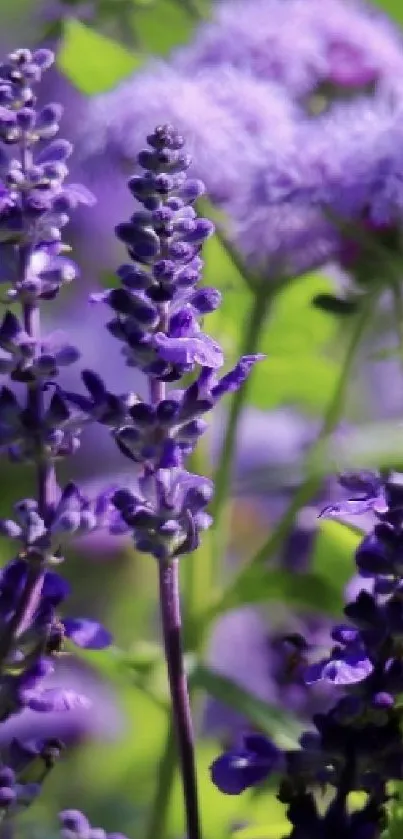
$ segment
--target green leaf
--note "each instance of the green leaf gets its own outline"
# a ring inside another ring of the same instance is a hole
[[[68,18],[64,21],[63,30],[63,41],[57,57],[58,67],[75,87],[85,94],[92,95],[107,91],[137,70],[142,66],[144,59],[140,54],[130,51],[114,41],[87,26],[74,18]]]
[[[252,295],[241,274],[237,269],[223,245],[217,236],[213,236],[206,243],[203,249],[203,257],[205,262],[204,277],[204,284],[218,288],[222,294],[222,305],[206,319],[206,331],[219,340],[223,347],[228,363],[234,362],[239,345],[239,335],[240,331],[239,320],[240,312],[245,312],[250,310],[252,302]]]
[[[285,816],[282,819],[281,817],[276,821],[271,819],[270,823],[253,825],[241,829],[232,834],[233,839],[278,839],[287,835],[290,830],[290,825]]]
[[[191,687],[202,689],[215,698],[246,717],[251,724],[269,736],[281,742],[282,748],[295,746],[302,729],[295,719],[283,711],[263,701],[246,690],[235,682],[204,665],[198,664],[189,678]]]
[[[183,0],[179,3],[174,0],[159,0],[154,4],[139,6],[135,9],[133,21],[137,38],[147,51],[162,56],[168,55],[174,48],[189,41],[198,20],[198,8],[188,0]]]
[[[401,0],[376,0],[376,5],[379,6],[382,11],[389,15],[399,24],[403,26],[403,8]]]
[[[291,356],[287,353],[282,356],[268,356],[263,365],[256,365],[251,376],[249,391],[249,402],[254,406],[263,410],[273,409],[281,405],[296,405],[315,415],[322,414],[333,393],[339,367],[335,361],[324,357],[310,355],[304,356],[295,351],[295,356]]]
[[[274,601],[296,609],[316,610],[325,614],[335,615],[340,614],[342,607],[342,594],[339,589],[338,580],[329,581],[314,573],[298,574],[278,569],[271,570],[261,565],[251,564],[243,569],[242,573],[238,574],[235,579],[220,596],[216,603],[205,617],[209,619],[223,612],[246,604],[263,603]]]
[[[250,403],[263,410],[287,404],[297,405],[314,414],[322,413],[332,397],[339,368],[339,364],[328,350],[339,329],[337,321],[332,315],[315,307],[312,300],[319,294],[330,293],[333,288],[331,281],[321,274],[315,273],[300,278],[279,293],[273,304],[262,343],[258,350],[267,355],[267,361],[254,369],[249,392]]]
[[[342,590],[354,573],[354,555],[363,535],[359,532],[340,522],[321,519],[319,524],[314,546],[311,568],[312,572],[317,574],[323,579],[330,583],[337,581],[338,587]]]

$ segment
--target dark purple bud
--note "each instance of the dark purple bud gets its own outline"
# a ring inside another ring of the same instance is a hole
[[[156,413],[158,422],[169,427],[172,422],[176,419],[180,411],[181,404],[172,399],[165,399],[158,404]]]
[[[70,591],[70,587],[67,581],[63,579],[60,575],[52,571],[46,571],[43,584],[42,593],[42,598],[50,602],[52,606],[57,606],[66,599]]]
[[[182,199],[185,203],[193,203],[206,192],[204,184],[201,180],[187,180],[184,185],[180,188],[179,194]]]
[[[139,324],[145,328],[153,328],[159,323],[159,314],[155,306],[148,300],[128,291],[123,288],[111,289],[108,299],[109,305],[117,312],[134,318]]]
[[[55,57],[54,53],[50,50],[45,48],[41,48],[34,51],[32,58],[33,62],[43,71],[45,71],[51,67],[54,62]]]
[[[73,148],[72,144],[66,140],[60,139],[62,140],[55,140],[45,147],[38,155],[36,161],[38,165],[64,163],[71,155]]]
[[[80,811],[71,809],[69,810],[65,810],[59,813],[59,817],[62,827],[67,830],[70,831],[78,836],[87,836],[90,829],[90,825],[87,819]]]
[[[215,311],[221,304],[222,297],[219,291],[213,288],[204,287],[204,288],[199,289],[192,294],[189,301],[199,314],[203,315]]]
[[[9,787],[13,786],[16,780],[16,776],[15,772],[11,767],[7,766],[3,766],[0,770],[0,787]]]
[[[149,288],[152,283],[152,276],[144,270],[132,265],[127,265],[125,264],[118,267],[117,274],[124,286],[130,289],[141,291]]]
[[[7,808],[16,801],[17,797],[17,792],[14,788],[3,786],[5,787],[0,787],[0,808]]]
[[[139,402],[133,406],[130,410],[130,415],[133,421],[134,425],[138,428],[147,428],[153,425],[155,421],[155,412],[154,407],[145,403]]]
[[[94,372],[87,369],[82,372],[81,376],[84,384],[87,389],[95,401],[101,400],[105,398],[106,393],[106,389],[103,381],[100,376]]]
[[[35,111],[31,108],[25,107],[18,111],[16,115],[17,122],[20,127],[24,130],[30,130],[33,126],[35,122]]]
[[[164,124],[156,127],[154,131],[149,135],[147,137],[147,143],[154,148],[159,149],[164,149],[165,147],[169,149],[176,150],[183,148],[184,144],[184,139],[180,133],[170,124]]]

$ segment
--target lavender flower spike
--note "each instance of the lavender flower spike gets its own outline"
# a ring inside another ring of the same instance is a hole
[[[211,222],[198,217],[192,205],[203,192],[203,183],[185,176],[192,159],[183,150],[184,140],[172,127],[165,125],[157,128],[147,139],[150,148],[139,151],[138,162],[145,172],[131,177],[129,188],[141,206],[135,210],[129,221],[117,226],[117,235],[125,243],[131,262],[120,267],[117,273],[122,285],[100,296],[114,312],[108,328],[122,343],[127,363],[143,372],[148,380],[148,400],[136,398],[128,410],[126,422],[113,428],[116,441],[123,454],[141,467],[137,493],[122,489],[114,494],[114,503],[132,534],[137,550],[154,555],[159,564],[161,615],[174,718],[177,732],[186,808],[188,839],[197,839],[200,835],[191,715],[181,644],[181,622],[178,579],[178,558],[197,549],[201,531],[211,525],[211,518],[206,511],[214,489],[210,481],[186,470],[186,459],[207,427],[204,417],[224,394],[236,390],[245,380],[259,355],[243,357],[233,370],[220,377],[218,372],[225,362],[220,346],[201,330],[200,319],[220,305],[220,293],[215,289],[200,286],[202,263],[200,253],[203,242],[214,232]],[[83,377],[94,399],[93,379],[87,370]],[[105,403],[105,390],[99,382],[97,389],[101,406]],[[97,412],[96,399],[88,404],[92,412]]]
[[[11,53],[0,67],[0,280],[9,286],[4,295],[18,310],[6,310],[0,325],[0,372],[8,376],[8,383],[0,389],[0,448],[12,461],[32,464],[36,476],[32,498],[23,498],[14,505],[14,518],[0,521],[0,532],[17,543],[16,556],[0,573],[0,725],[27,708],[38,714],[71,710],[88,705],[86,699],[71,689],[46,688],[46,679],[53,671],[52,659],[63,649],[65,636],[81,647],[99,649],[110,644],[110,635],[93,621],[61,618],[60,610],[70,587],[50,566],[62,560],[65,541],[77,532],[87,532],[104,522],[107,512],[105,504],[85,498],[73,482],[59,489],[55,472],[55,461],[74,452],[79,444],[80,427],[57,388],[59,368],[73,363],[80,356],[76,348],[54,336],[41,335],[40,303],[54,299],[64,284],[72,281],[78,273],[74,262],[65,256],[67,248],[62,242],[62,230],[69,219],[69,213],[79,201],[89,204],[93,198],[83,187],[64,183],[68,172],[66,162],[72,151],[70,143],[56,139],[62,108],[54,103],[37,110],[35,88],[55,57],[45,48],[32,52],[24,49]],[[42,783],[58,757],[63,744],[50,737],[28,745],[14,740],[0,755],[0,821],[30,804],[41,790]],[[16,381],[26,390],[21,405],[13,390]],[[27,770],[38,779],[35,784],[24,782]]]

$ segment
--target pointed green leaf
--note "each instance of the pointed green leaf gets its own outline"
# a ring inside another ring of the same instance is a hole
[[[57,59],[58,67],[75,87],[85,94],[92,95],[107,91],[141,67],[144,61],[144,57],[123,47],[123,46],[89,27],[74,18],[67,18],[63,25],[63,40]]]

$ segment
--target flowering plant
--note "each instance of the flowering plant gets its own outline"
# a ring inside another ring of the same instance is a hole
[[[401,34],[387,17],[362,4],[328,0],[325,16],[317,1],[221,0],[206,22],[203,3],[156,0],[95,4],[89,9],[67,0],[50,12],[58,23],[45,34],[57,44],[10,51],[0,67],[0,280],[2,284],[0,331],[0,443],[4,466],[1,530],[4,544],[0,577],[0,832],[9,837],[16,830],[53,835],[56,812],[65,839],[112,839],[141,832],[149,839],[185,834],[190,839],[226,835],[331,839],[342,830],[351,839],[394,839],[401,829],[402,736],[401,535],[403,520],[400,444],[402,326]],[[153,32],[173,31],[172,14],[186,21],[187,44],[166,43],[156,60],[145,60],[144,33],[155,10],[160,16]],[[58,91],[80,118],[65,124],[72,141],[57,138],[64,112],[53,90],[55,53],[59,69],[91,100],[63,88]],[[90,740],[110,734],[112,716],[126,735],[106,753]],[[113,697],[101,698],[105,677],[113,686]],[[260,800],[269,813],[258,828]],[[143,645],[148,631],[162,642]],[[178,779],[183,807],[174,806]],[[374,411],[381,422],[367,424],[368,411]]]

